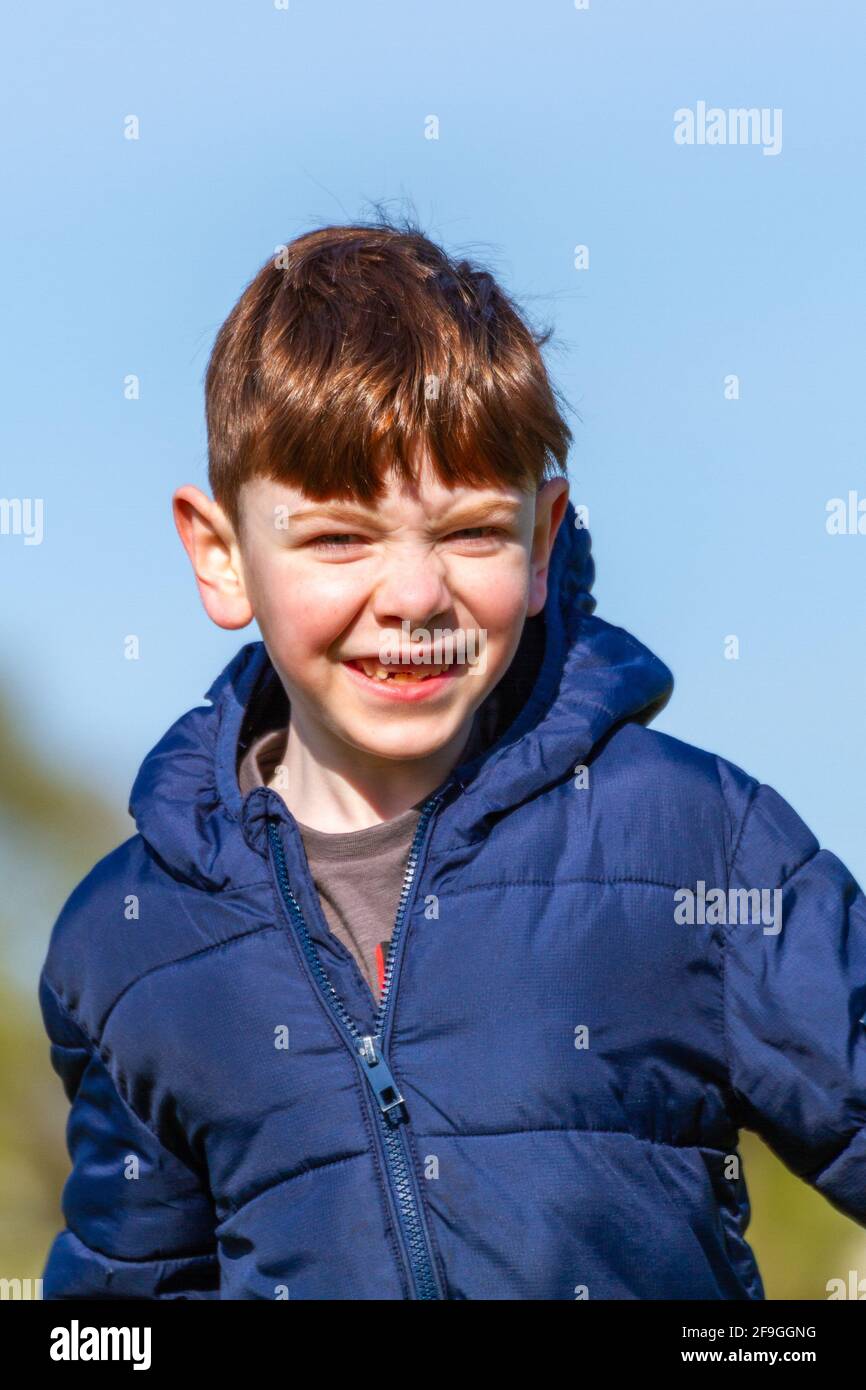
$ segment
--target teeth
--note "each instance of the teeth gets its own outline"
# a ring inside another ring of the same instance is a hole
[[[403,666],[387,667],[374,660],[359,659],[358,663],[368,677],[376,680],[385,681],[389,680],[399,683],[405,683],[411,681],[425,680],[433,676],[441,674],[447,667],[443,665],[435,666]]]

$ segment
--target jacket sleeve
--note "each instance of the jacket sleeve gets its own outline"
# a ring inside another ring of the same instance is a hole
[[[43,973],[40,982],[40,1005],[51,1045],[51,1062],[71,1103],[67,1127],[67,1142],[72,1168],[61,1195],[65,1226],[52,1243],[43,1273],[43,1299],[219,1299],[219,1277],[212,1202],[202,1182],[187,1164],[168,1150],[123,1099],[97,1049],[65,1007]]]
[[[724,954],[725,1025],[730,1079],[739,1108],[738,1123],[757,1132],[790,1169],[856,1222],[866,1224],[866,899],[851,873],[833,853],[821,848],[809,828],[775,790],[753,780],[732,853]],[[762,913],[730,913],[731,902],[749,892],[756,908],[756,889],[764,892]]]

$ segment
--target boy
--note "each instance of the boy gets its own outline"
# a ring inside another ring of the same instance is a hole
[[[244,645],[198,706],[178,720],[143,762],[130,797],[138,832],[99,863],[67,901],[53,932],[39,991],[54,1062],[72,1104],[64,1220],[44,1270],[44,1297],[183,1299],[762,1299],[763,1285],[745,1234],[750,1208],[737,1150],[739,1127],[757,1129],[789,1167],[855,1220],[866,1225],[866,905],[857,883],[776,792],[727,761],[645,727],[671,694],[671,672],[634,637],[594,616],[590,543],[566,494],[568,434],[533,336],[491,276],[449,258],[418,232],[385,226],[325,228],[296,240],[254,278],[218,334],[206,381],[212,500],[192,486],[175,493],[175,519],[209,617],[228,630],[258,621],[265,641]]]

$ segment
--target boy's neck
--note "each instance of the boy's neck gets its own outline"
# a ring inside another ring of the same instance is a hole
[[[332,737],[318,727],[307,725],[300,710],[292,708],[285,751],[270,785],[282,796],[292,814],[303,826],[329,833],[345,833],[367,828],[395,818],[424,800],[444,781],[450,771],[458,764],[471,736],[472,718],[447,745],[424,759],[398,760],[366,757],[363,752]]]

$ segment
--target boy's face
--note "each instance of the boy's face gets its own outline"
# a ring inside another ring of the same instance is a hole
[[[568,484],[559,478],[528,494],[514,489],[447,488],[426,465],[413,485],[391,476],[385,497],[370,507],[347,501],[319,502],[284,484],[258,478],[244,484],[241,495],[242,533],[229,543],[223,576],[233,575],[216,602],[197,565],[201,594],[211,616],[223,626],[240,626],[254,616],[291,703],[293,723],[318,760],[341,766],[348,745],[368,760],[413,760],[462,751],[474,712],[505,673],[516,652],[526,617],[540,611],[545,601],[549,555],[567,502]]]

